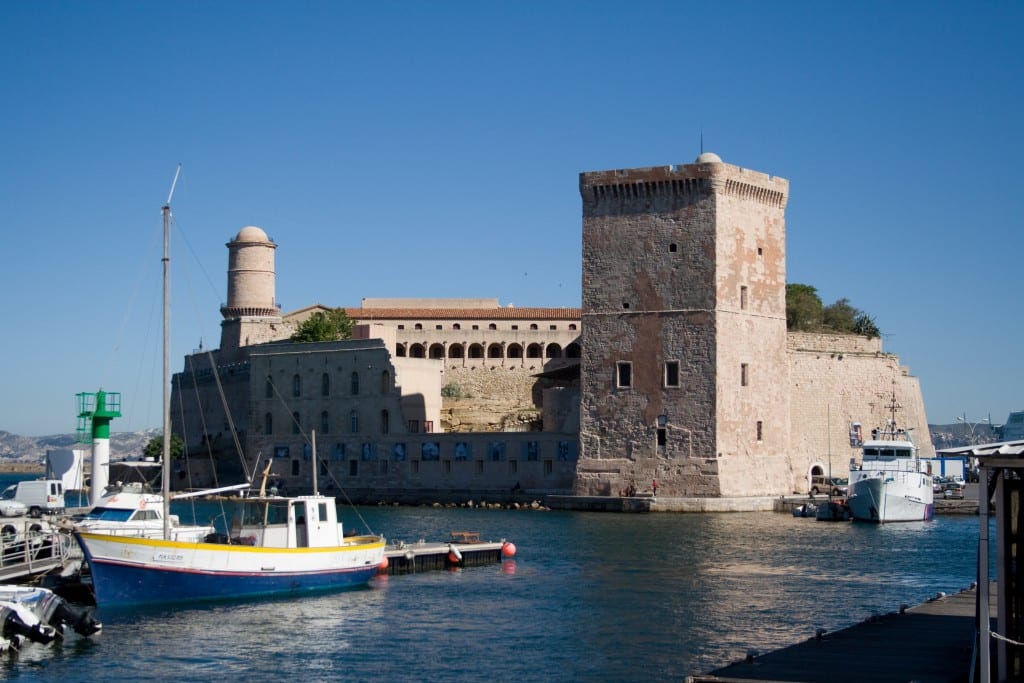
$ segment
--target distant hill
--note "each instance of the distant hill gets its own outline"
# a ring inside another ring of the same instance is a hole
[[[76,442],[76,434],[63,434],[35,437],[27,437],[0,430],[0,462],[23,462],[40,463],[44,461],[47,450],[73,447]],[[158,428],[136,432],[116,432],[111,434],[111,457],[115,459],[142,454],[143,449],[150,439],[160,434]],[[91,447],[91,443],[85,446]]]
[[[929,424],[929,432],[935,449],[953,448],[971,445],[972,441],[971,436],[971,428],[961,422],[951,424],[941,425]],[[988,443],[1000,440],[1000,435],[988,424],[976,424],[973,430],[973,443]]]

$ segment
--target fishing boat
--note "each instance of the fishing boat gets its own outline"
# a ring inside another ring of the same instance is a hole
[[[268,495],[265,487],[270,468],[268,463],[259,492],[249,495],[250,482],[242,485],[235,503],[235,514],[228,534],[210,534],[200,541],[176,539],[172,533],[169,506],[170,456],[168,283],[170,202],[177,179],[177,173],[167,201],[162,209],[164,238],[163,269],[164,308],[163,325],[163,397],[162,510],[163,532],[158,539],[82,529],[73,530],[90,569],[96,601],[100,607],[239,598],[298,593],[306,591],[337,589],[367,584],[384,562],[385,539],[376,535],[346,537],[333,498],[319,495],[316,487],[315,433],[312,437],[314,460],[313,495],[292,497]],[[213,490],[192,493],[200,496]]]
[[[872,430],[871,438],[863,442],[860,462],[851,461],[847,504],[854,520],[878,523],[928,520],[933,516],[933,479],[928,471],[926,462],[920,459],[909,430],[897,426],[896,413],[899,407],[894,392],[890,405],[891,417],[883,428]]]

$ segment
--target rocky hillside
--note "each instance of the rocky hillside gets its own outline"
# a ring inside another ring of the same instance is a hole
[[[40,464],[44,461],[47,450],[71,447],[75,445],[75,434],[64,434],[36,437],[23,437],[0,429],[0,463],[27,462]],[[111,434],[111,457],[116,459],[128,456],[141,455],[144,446],[150,439],[159,434],[159,430],[153,429],[139,432],[119,432]]]

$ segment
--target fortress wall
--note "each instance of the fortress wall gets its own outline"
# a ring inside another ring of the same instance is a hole
[[[895,416],[899,425],[910,428],[923,457],[935,454],[927,431],[927,419],[919,381],[894,355],[881,353],[879,344],[863,344],[878,341],[855,337],[836,337],[825,340],[822,335],[789,335],[789,382],[791,422],[791,447],[789,455],[792,475],[790,491],[807,492],[810,468],[816,465],[828,472],[830,452],[833,476],[847,476],[851,457],[859,457],[859,448],[851,444],[850,434],[851,422],[861,422],[863,438],[869,438],[871,429],[884,425],[890,416],[889,406],[895,388],[896,401],[902,406]],[[794,350],[810,346],[809,339],[792,338],[805,336],[828,342],[818,347],[825,350]],[[877,353],[862,353],[855,350],[873,347],[880,349]]]

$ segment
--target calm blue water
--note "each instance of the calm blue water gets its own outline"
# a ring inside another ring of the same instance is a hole
[[[33,646],[3,663],[3,677],[9,680],[173,681],[219,677],[318,680],[540,681],[559,680],[676,680],[739,660],[750,650],[765,651],[806,639],[819,627],[832,630],[969,585],[975,577],[977,517],[947,516],[925,523],[878,526],[820,523],[783,514],[641,515],[416,508],[358,508],[365,521],[346,514],[350,525],[385,533],[392,540],[440,540],[456,529],[477,530],[486,540],[513,539],[519,550],[514,562],[460,571],[377,578],[367,589],[300,599],[124,611],[98,610],[106,629],[96,640],[75,640],[55,649]]]

